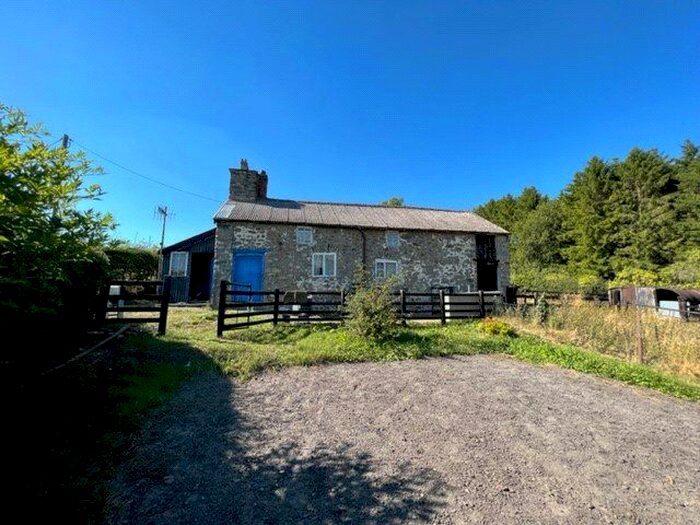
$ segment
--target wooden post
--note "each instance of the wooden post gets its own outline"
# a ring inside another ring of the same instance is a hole
[[[479,307],[480,317],[483,318],[485,317],[485,310],[484,295],[483,290],[479,290],[478,292],[479,302]]]
[[[224,325],[225,319],[224,317],[226,309],[227,294],[228,288],[228,281],[222,280],[220,284],[217,323],[217,337],[222,337],[224,329]]]
[[[636,307],[636,324],[637,346],[637,359],[640,364],[644,364],[644,349],[643,330],[641,314],[641,309],[638,304]]]
[[[279,312],[280,300],[280,290],[275,288],[274,293],[273,318],[273,324],[275,327],[278,323]]]
[[[405,290],[401,289],[399,292],[400,302],[400,314],[403,320],[404,316],[405,318],[406,310],[406,299]]]
[[[100,289],[97,299],[96,298],[97,304],[95,310],[95,317],[94,321],[96,326],[101,326],[104,322],[106,318],[107,314],[107,310],[109,298],[110,285],[108,283]]]
[[[162,294],[161,299],[160,312],[158,328],[158,334],[163,335],[166,333],[167,321],[169,304],[172,278],[168,276],[164,279],[161,294]]]
[[[445,296],[444,291],[442,288],[439,292],[440,303],[440,307],[441,323],[443,326],[446,322],[445,301]]]

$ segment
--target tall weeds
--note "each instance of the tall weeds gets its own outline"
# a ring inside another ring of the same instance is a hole
[[[516,326],[560,342],[567,342],[592,350],[632,361],[640,360],[659,369],[700,381],[700,322],[685,322],[676,318],[663,317],[653,310],[631,308],[615,309],[603,303],[594,303],[583,301],[576,296],[564,297],[559,304],[549,304],[545,323],[541,322],[543,314],[535,307],[522,307],[506,310],[503,315]]]

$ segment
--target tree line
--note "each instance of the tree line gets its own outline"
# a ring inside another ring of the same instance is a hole
[[[654,149],[633,148],[624,159],[605,160],[599,157],[592,157],[556,198],[549,198],[534,187],[527,187],[517,196],[509,195],[491,200],[475,208],[476,213],[511,232],[511,281],[520,287],[535,290],[580,291],[601,291],[612,285],[700,287],[700,148],[690,141],[685,141],[678,157],[669,157]]]

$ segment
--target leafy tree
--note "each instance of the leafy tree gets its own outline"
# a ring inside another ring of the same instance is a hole
[[[520,223],[516,226],[512,241],[514,247],[513,263],[519,266],[532,266],[539,269],[564,263],[563,252],[563,240],[561,235],[563,219],[560,202],[556,200],[541,201],[539,205],[525,216]]]
[[[615,231],[614,225],[608,219],[609,209],[615,205],[610,199],[617,183],[614,166],[606,163],[598,157],[593,157],[583,171],[576,173],[573,180],[563,191],[561,197],[562,235],[568,240],[564,255],[570,265],[580,271],[594,272],[607,279],[613,275],[610,258],[615,252],[613,238]]]
[[[700,149],[689,140],[683,144],[681,157],[676,163],[678,183],[678,193],[676,205],[679,216],[679,228],[682,241],[693,246],[700,246]]]
[[[499,199],[491,199],[486,203],[475,208],[475,213],[514,234],[520,223],[543,202],[548,198],[542,194],[534,187],[526,187],[517,198],[509,194]]]
[[[629,154],[627,158],[616,166],[618,182],[610,198],[616,204],[609,209],[609,220],[613,223],[616,249],[612,259],[614,268],[618,271],[631,267],[654,271],[673,260],[679,241],[676,229],[676,216],[673,204],[674,193],[677,188],[677,182],[674,178],[672,164],[656,150],[645,151],[635,148]]]
[[[700,247],[691,247],[684,252],[678,259],[668,266],[662,269],[660,279],[666,285],[683,288],[700,288]]]
[[[403,207],[405,206],[405,202],[403,197],[395,196],[393,196],[388,199],[379,203],[379,205],[383,206],[394,207]]]
[[[0,315],[14,320],[8,326],[16,327],[33,315],[65,314],[64,319],[80,317],[76,312],[84,306],[87,297],[94,295],[95,280],[99,280],[106,262],[101,248],[113,223],[110,216],[101,214],[84,205],[102,196],[97,184],[85,185],[84,178],[100,172],[80,153],[73,153],[66,149],[48,146],[43,139],[47,134],[40,125],[30,125],[24,113],[0,103],[0,254]]]
[[[670,159],[655,150],[632,149],[625,159],[607,161],[594,156],[555,199],[549,200],[534,188],[527,188],[518,196],[507,195],[500,199],[493,199],[475,209],[477,213],[511,232],[511,274],[513,283],[530,289],[554,291],[599,291],[611,282],[617,284],[696,286],[697,249],[700,250],[700,149],[687,140],[678,159]]]

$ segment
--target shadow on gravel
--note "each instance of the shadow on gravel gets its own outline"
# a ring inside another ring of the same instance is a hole
[[[246,420],[235,407],[241,388],[219,374],[211,373],[202,376],[185,388],[146,428],[130,459],[110,488],[108,521],[112,523],[376,523],[395,523],[429,521],[442,504],[445,492],[441,482],[433,472],[410,465],[397,465],[390,476],[375,475],[373,456],[347,446],[325,446],[319,438],[311,437],[307,445],[284,439],[284,428],[264,428],[264,420],[256,424]]]

